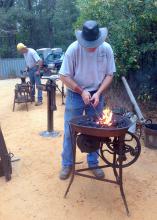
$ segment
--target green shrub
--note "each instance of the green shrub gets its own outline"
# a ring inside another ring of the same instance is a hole
[[[157,6],[157,1],[149,0],[131,0],[133,1],[123,0],[119,1],[115,0],[89,0],[83,1],[79,0],[78,5],[80,9],[81,15],[78,20],[76,26],[80,26],[84,20],[89,19],[94,19],[98,21],[101,26],[106,26],[109,31],[108,40],[111,44],[114,50],[116,59],[118,76],[122,74],[127,74],[131,70],[133,71],[139,69],[141,64],[141,60],[147,52],[151,56],[149,57],[150,61],[154,58],[154,54],[157,49],[157,31],[156,33],[157,25],[157,12],[156,14]]]
[[[93,19],[98,21],[101,26],[106,26],[109,32],[108,36],[107,41],[111,44],[115,54],[116,64],[117,70],[116,77],[119,78],[123,75],[136,74],[141,70],[148,69],[150,68],[151,73],[151,68],[157,65],[157,12],[157,1],[153,0],[134,0],[130,1],[126,0],[83,0],[78,0],[78,7],[80,10],[80,16],[74,27],[79,27],[86,20]],[[157,90],[157,84],[156,86],[156,92]],[[147,96],[149,93],[147,90]]]

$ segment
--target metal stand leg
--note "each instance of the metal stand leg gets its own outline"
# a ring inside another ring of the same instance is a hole
[[[119,181],[120,191],[123,201],[128,217],[129,215],[129,211],[126,199],[124,192],[123,185],[123,174],[122,170],[123,172],[122,164],[123,162],[122,155],[124,143],[124,139],[125,138],[121,137],[119,139]]]
[[[113,168],[112,166],[114,174],[117,182],[119,182],[118,171],[117,173],[116,164],[116,152],[114,152],[113,157]]]
[[[62,98],[62,105],[66,104],[64,102],[65,95],[64,92],[64,84],[62,82],[62,85],[61,90],[57,84],[56,83],[56,87],[61,94]]]
[[[56,88],[58,88],[56,84],[56,83],[52,82],[54,81],[49,80],[46,85],[47,85],[47,91],[46,89],[47,93],[47,130],[42,132],[40,132],[40,136],[45,137],[50,137],[55,138],[53,137],[58,137],[60,136],[60,132],[54,131],[54,111],[57,109],[56,104]]]
[[[66,104],[64,102],[65,93],[64,95],[64,84],[62,82],[62,105]]]
[[[72,172],[70,181],[66,191],[64,195],[64,197],[65,199],[67,195],[74,180],[75,174],[75,169],[76,155],[76,134],[72,134],[72,147],[73,157],[73,161]]]
[[[28,112],[28,105],[26,101],[25,103],[27,112]]]
[[[114,147],[116,147],[116,149],[113,148],[112,152],[111,152],[113,156],[113,163],[107,161],[104,156],[104,151],[108,151],[107,150],[103,150],[102,147],[103,145],[100,146],[101,155],[99,155],[106,164],[107,165],[101,166],[97,166],[92,169],[103,168],[105,168],[112,167],[114,175],[116,179],[117,180],[103,179],[99,179],[95,177],[86,174],[82,174],[82,172],[89,170],[91,170],[91,168],[79,169],[75,169],[76,155],[76,139],[77,133],[74,128],[73,130],[72,128],[71,136],[72,140],[73,154],[73,160],[72,173],[70,181],[64,196],[65,199],[67,195],[74,180],[75,175],[81,176],[87,178],[94,179],[105,182],[113,183],[120,186],[119,187],[120,191],[124,206],[125,206],[126,212],[129,217],[129,210],[125,195],[123,187],[123,164],[124,156],[125,140],[125,136],[116,137],[116,143]],[[117,157],[118,155],[118,159]]]
[[[15,109],[15,100],[14,98],[13,109],[13,113]]]

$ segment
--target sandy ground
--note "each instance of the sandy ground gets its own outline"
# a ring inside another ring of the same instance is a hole
[[[61,98],[59,94],[57,96],[57,103],[58,109],[55,113],[55,129],[61,132],[62,136],[57,138],[44,138],[39,136],[39,132],[45,130],[47,125],[46,116],[46,92],[44,95],[44,104],[38,108],[30,104],[28,113],[23,105],[19,105],[14,113],[12,112],[13,92],[15,83],[20,80],[6,80],[0,82],[0,119],[1,125],[5,138],[8,149],[22,159],[18,162],[14,162],[12,178],[11,182],[5,182],[4,177],[0,178],[0,220],[66,220],[64,219],[73,220],[96,220],[123,220],[127,219],[134,220],[157,220],[157,151],[142,147],[142,154],[138,161],[132,166],[124,170],[124,186],[131,215],[128,219],[126,215],[122,202],[118,186],[78,177],[74,181],[67,199],[63,198],[69,180],[65,181],[59,181],[58,174],[60,169],[63,133],[63,122],[64,106],[61,105]],[[78,152],[78,161],[85,161],[80,167],[84,167],[86,163],[85,155]],[[106,177],[111,177],[111,169],[106,170]]]

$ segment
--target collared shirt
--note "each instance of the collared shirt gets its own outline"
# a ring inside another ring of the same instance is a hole
[[[24,54],[25,61],[27,66],[30,68],[34,67],[37,63],[40,59],[41,61],[41,59],[38,54],[34,49],[30,48],[27,49],[29,50],[25,53]]]
[[[104,79],[107,75],[112,75],[116,71],[114,57],[113,52],[111,46],[107,43],[105,42],[101,45],[93,52],[89,52],[78,43],[78,41],[76,41],[70,45],[67,50],[65,54],[65,55],[59,74],[66,76],[70,76],[81,88],[86,89],[89,91],[93,91],[98,89]]]

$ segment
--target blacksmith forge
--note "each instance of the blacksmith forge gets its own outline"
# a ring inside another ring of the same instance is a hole
[[[124,191],[123,186],[123,169],[135,163],[139,156],[141,151],[141,146],[138,138],[133,134],[128,131],[129,127],[131,123],[129,119],[123,116],[114,115],[114,125],[110,126],[102,126],[97,123],[94,118],[86,116],[82,116],[72,119],[69,125],[71,132],[71,138],[73,149],[73,160],[72,173],[70,181],[67,189],[65,193],[65,198],[69,191],[74,179],[75,175],[98,180],[104,182],[115,184],[119,186],[121,195],[127,213],[129,216],[129,210]],[[80,148],[82,152],[86,152],[87,153],[98,150],[97,153],[103,161],[104,165],[100,166],[93,167],[81,169],[76,169],[76,145]],[[103,179],[99,179],[94,176],[86,174],[82,172],[87,171],[94,169],[98,169],[99,168],[111,168],[114,174],[115,179],[109,179],[105,178]]]

